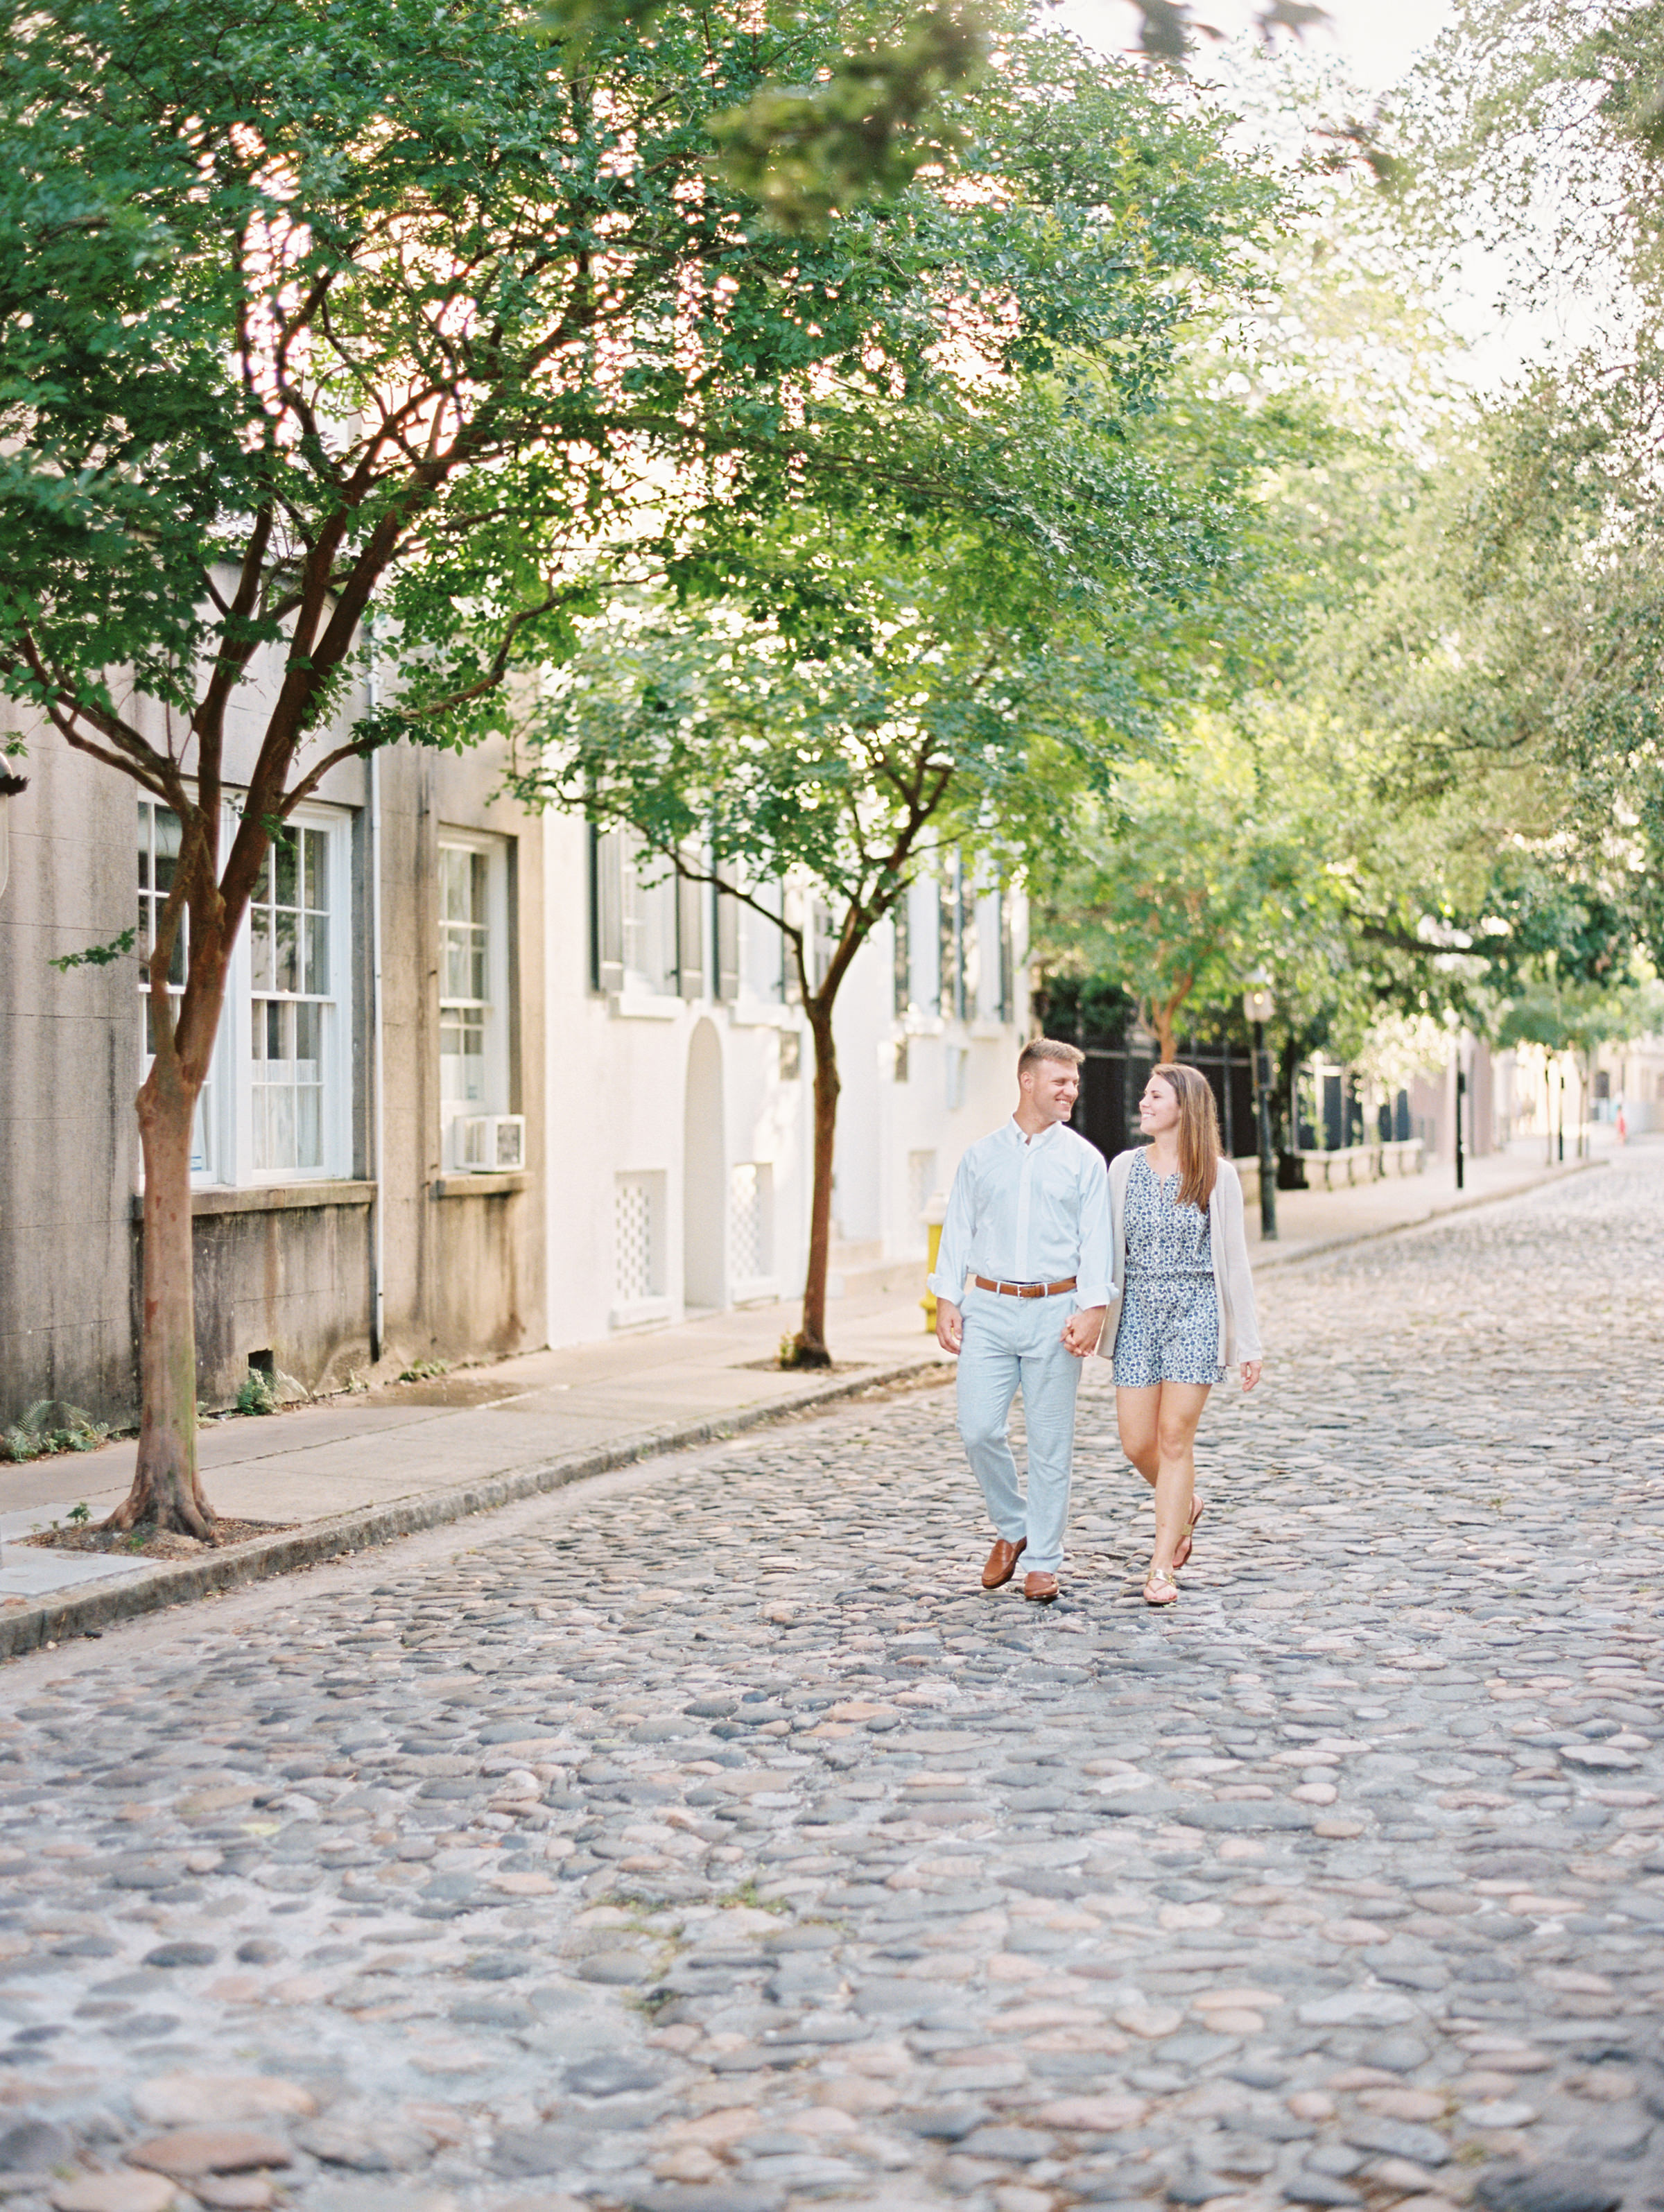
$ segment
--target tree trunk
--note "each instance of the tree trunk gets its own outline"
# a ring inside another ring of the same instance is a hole
[[[190,1154],[198,1090],[187,1082],[176,1052],[159,1052],[137,1099],[144,1173],[142,1260],[141,1425],[136,1474],[130,1493],[104,1526],[126,1531],[142,1524],[213,1541],[215,1516],[199,1487],[197,1456],[197,1402]]]
[[[835,1144],[840,1085],[830,1006],[805,1006],[814,1045],[813,1107],[814,1110],[813,1170],[809,1249],[801,1328],[793,1341],[792,1364],[804,1368],[828,1368],[832,1362],[826,1341],[825,1314],[829,1253]]]
[[[1160,1062],[1169,1066],[1177,1060],[1176,1022],[1178,1013],[1187,998],[1193,979],[1189,974],[1179,980],[1177,986],[1163,1002],[1151,999],[1148,1023],[1157,1034]]]

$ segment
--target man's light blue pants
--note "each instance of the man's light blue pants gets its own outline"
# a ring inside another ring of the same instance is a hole
[[[957,1416],[961,1437],[999,1535],[1013,1543],[1028,1540],[1018,1572],[1060,1572],[1069,1504],[1077,1392],[1083,1363],[1061,1343],[1061,1331],[1078,1304],[1072,1292],[1040,1299],[1020,1299],[970,1288],[963,1304],[963,1340],[958,1362]],[[1008,1437],[1010,1408],[1019,1387],[1023,1394],[1027,1442],[1027,1498],[1025,1504]]]

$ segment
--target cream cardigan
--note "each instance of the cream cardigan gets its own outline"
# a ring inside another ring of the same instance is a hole
[[[1247,1247],[1242,1188],[1232,1161],[1220,1157],[1209,1212],[1212,1257],[1219,1315],[1219,1364],[1225,1367],[1263,1358]],[[1117,1156],[1108,1166],[1112,1216],[1113,1289],[1111,1305],[1099,1343],[1098,1357],[1112,1358],[1126,1279],[1125,1204],[1130,1170],[1142,1148],[1133,1148]]]

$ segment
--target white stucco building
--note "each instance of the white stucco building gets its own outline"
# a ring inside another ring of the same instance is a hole
[[[624,836],[556,817],[544,823],[549,1302],[549,1340],[562,1344],[798,1293],[805,1266],[812,1138],[812,1041],[790,984],[785,937],[767,918],[705,886],[664,879]],[[841,991],[835,1024],[841,1079],[834,1204],[833,1292],[925,1255],[924,1207],[968,1143],[1009,1112],[1016,1056],[1027,1026],[1026,910],[1019,895],[971,891],[951,867],[945,880],[915,884],[902,925],[884,924],[858,956]],[[788,916],[812,927],[810,886],[786,886]]]

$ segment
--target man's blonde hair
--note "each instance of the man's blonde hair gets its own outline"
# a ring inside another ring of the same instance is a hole
[[[1042,1062],[1060,1062],[1079,1067],[1086,1056],[1078,1048],[1068,1042],[1042,1036],[1029,1040],[1021,1051],[1017,1066],[1019,1079],[1025,1067]]]

